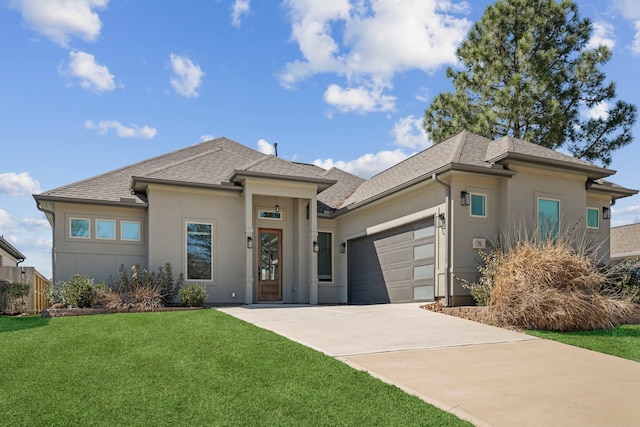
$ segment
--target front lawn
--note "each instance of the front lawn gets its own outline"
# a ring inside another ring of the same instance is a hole
[[[600,330],[576,332],[527,331],[528,334],[538,337],[558,341],[567,344],[600,352],[640,362],[640,325],[623,325],[610,330]]]
[[[48,319],[0,317],[0,422],[4,425],[180,425],[248,426],[271,425],[312,426],[435,425],[447,426],[468,424],[451,415],[347,365],[313,350],[214,310],[105,315]]]

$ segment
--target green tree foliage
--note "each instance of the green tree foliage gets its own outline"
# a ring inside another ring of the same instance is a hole
[[[631,130],[637,115],[636,106],[622,101],[616,101],[615,83],[605,83],[605,73],[599,68],[611,58],[611,51],[605,46],[587,48],[593,30],[590,19],[580,19],[577,5],[570,0],[500,0],[487,8],[482,17],[471,29],[466,39],[456,52],[461,64],[461,70],[447,69],[447,76],[452,79],[455,91],[442,93],[435,97],[425,114],[424,126],[433,141],[439,142],[464,129],[491,139],[508,135],[554,149],[564,146],[575,156],[590,161],[600,161],[605,166],[611,163],[611,152],[630,143],[632,139]],[[584,115],[585,110],[599,105],[608,106],[608,111],[603,117],[591,118]]]

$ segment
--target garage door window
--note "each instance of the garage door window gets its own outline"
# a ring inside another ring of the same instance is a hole
[[[416,259],[429,258],[434,256],[435,247],[435,243],[427,243],[427,244],[416,246],[414,248],[414,259]]]
[[[425,264],[427,265],[415,266],[414,267],[414,280],[421,280],[430,279],[434,278],[434,265],[432,264]]]
[[[414,227],[414,240],[420,239],[422,238],[434,236],[435,230],[433,223],[427,223],[425,224],[421,224]]]

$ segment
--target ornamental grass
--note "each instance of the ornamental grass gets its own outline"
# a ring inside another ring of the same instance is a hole
[[[595,251],[575,246],[576,239],[560,238],[541,241],[534,239],[523,239],[505,249],[494,276],[489,305],[498,324],[522,328],[564,332],[613,328],[632,312],[634,305],[628,301],[606,295],[602,292],[609,280],[607,273],[600,268],[592,255]]]

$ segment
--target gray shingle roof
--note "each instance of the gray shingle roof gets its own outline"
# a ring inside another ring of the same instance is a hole
[[[610,253],[612,259],[616,259],[640,257],[640,223],[639,223],[616,227],[612,227],[610,231]]]
[[[447,170],[470,170],[481,173],[508,175],[514,174],[499,164],[514,161],[529,161],[555,167],[565,167],[581,173],[595,181],[594,188],[604,191],[616,190],[621,198],[636,191],[599,183],[598,179],[610,175],[615,172],[537,145],[509,137],[503,137],[495,141],[464,131],[417,154],[367,180],[355,176],[335,168],[327,171],[315,165],[287,161],[280,158],[264,154],[223,137],[207,141],[137,163],[91,178],[48,191],[34,197],[38,200],[80,200],[90,203],[117,203],[132,200],[144,207],[147,197],[141,192],[131,195],[131,184],[148,182],[164,182],[177,184],[202,186],[233,185],[232,180],[241,181],[242,176],[255,176],[304,181],[318,183],[321,191],[318,197],[320,210],[346,208],[351,208],[430,178],[434,172],[443,172]]]
[[[429,178],[434,172],[452,164],[464,164],[484,168],[488,171],[492,169],[492,165],[484,160],[487,147],[492,140],[464,131],[411,157],[396,165],[376,175],[364,183],[343,203],[342,207],[361,203],[378,195],[401,188],[407,183]]]
[[[514,160],[577,171],[594,180],[612,175],[615,171],[598,167],[593,164],[547,148],[511,137],[504,137],[494,140],[463,131],[448,139],[427,149],[384,171],[365,182],[340,206],[344,208],[349,208],[375,199],[381,195],[401,189],[412,183],[419,182],[430,178],[434,172],[442,172],[446,170],[464,170],[470,168],[479,173],[507,175],[509,171],[501,167]]]
[[[221,184],[235,167],[240,167],[261,158],[265,155],[226,138],[221,137],[194,145],[146,160],[90,178],[48,191],[36,196],[36,200],[59,199],[79,199],[91,202],[119,202],[121,198],[131,198],[130,182],[133,176],[173,181],[196,182],[215,184]],[[136,203],[142,204],[147,203],[143,195],[137,194]]]
[[[323,206],[319,206],[319,210],[322,211],[326,210],[325,207],[335,209],[341,205],[343,201],[347,199],[365,180],[361,178],[336,168],[333,168],[324,172],[323,176],[328,179],[335,180],[336,183],[319,194],[317,199]]]

